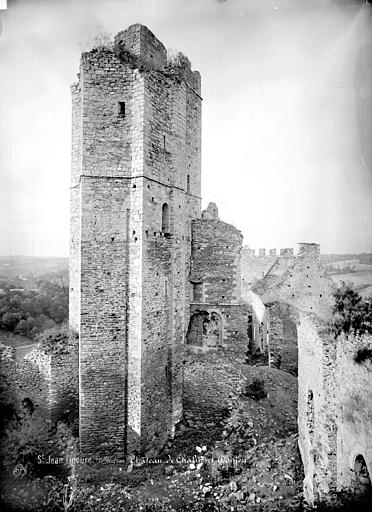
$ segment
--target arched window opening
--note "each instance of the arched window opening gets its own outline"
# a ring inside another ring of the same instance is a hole
[[[187,335],[187,344],[209,348],[215,348],[222,345],[222,320],[219,314],[215,312],[208,313],[207,311],[198,311],[191,316]]]
[[[190,194],[190,176],[188,173],[187,178],[187,193]]]
[[[170,231],[169,218],[169,205],[166,203],[164,203],[162,207],[162,232],[167,233],[171,232]]]

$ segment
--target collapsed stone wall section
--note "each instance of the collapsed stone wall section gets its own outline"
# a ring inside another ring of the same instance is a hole
[[[16,360],[14,350],[7,347],[1,351],[2,372],[4,380],[9,387],[13,397],[15,406],[20,408],[25,399],[31,402],[33,407],[43,410],[49,419],[52,427],[60,419],[73,425],[78,415],[79,392],[78,385],[78,348],[77,343],[66,343],[65,351],[59,355],[41,348],[35,348],[20,360]]]
[[[220,323],[220,341],[216,345],[221,346],[225,350],[234,352],[239,357],[246,354],[248,347],[248,318],[250,310],[249,306],[242,301],[241,294],[240,255],[242,247],[242,233],[233,226],[220,220],[218,214],[218,208],[213,202],[202,212],[201,219],[192,220],[191,239],[191,261],[190,280],[192,291],[190,314],[195,316],[198,312],[205,317],[201,325],[204,323],[204,330],[209,330],[208,325],[211,321]],[[193,338],[203,336],[202,331],[189,330],[187,341],[190,345],[200,345],[199,341]],[[206,343],[202,348],[206,349]]]
[[[282,303],[272,303],[267,305],[267,308],[270,321],[269,336],[269,353],[270,365],[291,373],[297,377],[298,372],[298,351],[297,328],[297,321],[298,319],[293,307],[288,304]]]

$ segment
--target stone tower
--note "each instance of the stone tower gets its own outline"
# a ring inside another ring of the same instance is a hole
[[[80,435],[82,452],[86,454],[121,456],[137,450],[147,454],[156,452],[171,433],[182,412],[182,348],[189,318],[190,283],[191,220],[200,217],[201,100],[200,93],[200,73],[191,70],[189,59],[180,54],[168,59],[165,47],[145,26],[137,24],[116,35],[113,47],[96,49],[82,55],[78,82],[72,86],[72,119],[71,251],[70,258],[70,322],[80,335]]]

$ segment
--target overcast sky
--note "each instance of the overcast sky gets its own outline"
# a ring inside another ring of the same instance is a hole
[[[0,12],[0,178],[0,254],[68,255],[71,113],[69,84],[76,80],[80,52],[86,48],[96,33],[116,33],[134,23],[146,24],[166,46],[184,52],[201,73],[203,102],[202,183],[203,207],[213,200],[219,207],[221,219],[236,225],[243,232],[245,244],[253,248],[294,247],[298,241],[319,242],[323,252],[372,252],[372,173],[363,157],[357,123],[354,81],[357,58],[372,31],[371,9],[361,2],[337,0],[8,0],[8,9]]]

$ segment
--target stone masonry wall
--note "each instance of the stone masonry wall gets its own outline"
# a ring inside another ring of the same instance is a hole
[[[219,346],[222,348],[225,354],[243,362],[248,349],[248,317],[250,310],[248,306],[244,304],[230,305],[205,303],[203,304],[192,304],[190,310],[190,316],[208,314],[210,315],[214,313],[220,317],[221,321],[221,342]],[[197,340],[193,340],[188,338],[188,350],[192,349],[196,353],[204,352],[209,349]]]
[[[143,374],[142,400],[143,446],[161,446],[173,431],[175,423],[182,417],[182,366],[184,337],[188,321],[190,297],[189,290],[191,220],[200,216],[200,137],[201,101],[199,96],[183,82],[179,83],[166,73],[149,72],[146,78],[145,125],[145,167],[147,178],[147,185],[144,190],[144,279],[143,283],[144,311],[142,368]],[[162,205],[167,205],[169,218],[167,231],[162,226]]]
[[[184,371],[184,405],[185,411],[193,413],[197,416],[199,411],[202,410],[204,419],[210,418],[212,421],[227,408],[231,396],[236,394],[237,390],[249,373],[249,366],[232,359],[226,357],[224,350],[212,351],[196,354],[195,352],[188,349]]]
[[[207,209],[202,212],[202,218],[192,221],[191,267],[190,278],[193,295],[190,313],[194,318],[196,314],[207,315],[207,320],[217,322],[220,326],[220,341],[216,344],[236,353],[245,354],[248,348],[248,317],[250,308],[241,301],[240,258],[242,243],[242,235],[235,227],[219,220],[217,207],[214,203],[210,203]],[[193,345],[198,344],[198,340],[193,341],[189,325],[187,343]],[[193,336],[200,337],[195,329]],[[204,331],[206,325],[204,320]]]
[[[336,392],[338,425],[337,438],[337,482],[338,490],[347,489],[353,489],[356,483],[354,471],[355,460],[358,455],[362,455],[366,463],[370,480],[369,485],[371,485],[372,465],[372,377],[372,364],[370,356],[357,362],[356,358],[362,354],[371,354],[372,348],[372,338],[368,336],[357,337],[353,336],[341,336],[337,342],[336,380]]]
[[[242,283],[250,287],[251,288],[255,286],[257,282],[264,278],[268,272],[275,273],[276,275],[280,275],[286,271],[289,266],[293,265],[295,258],[293,254],[293,250],[285,249],[281,249],[278,255],[276,249],[270,249],[268,253],[265,249],[260,249],[257,257],[254,251],[248,248],[250,247],[244,246],[241,253],[241,265]]]
[[[77,346],[71,346],[62,354],[54,354],[38,348],[34,349],[21,359],[17,360],[9,354],[7,349],[1,353],[3,377],[10,387],[16,405],[21,403],[26,398],[30,400],[35,408],[40,408],[47,412],[52,424],[59,420],[73,421],[77,417],[78,411],[78,357]]]
[[[38,407],[50,412],[51,367],[51,357],[39,349],[35,349],[30,352],[22,359],[16,361],[15,354],[6,347],[1,350],[2,375],[9,388],[13,396],[14,404],[18,405],[26,398],[30,400],[35,408]]]
[[[326,334],[322,325],[314,318],[301,314],[298,329],[299,359],[299,399],[298,403],[299,445],[305,472],[304,489],[304,497],[310,503],[327,500],[334,492],[344,490],[356,493],[358,484],[354,468],[356,458],[361,455],[365,461],[370,476],[372,469],[372,445],[371,441],[372,417],[371,387],[372,364],[370,358],[372,347],[372,340],[370,336],[339,336],[336,340],[333,335]]]
[[[293,374],[297,376],[298,370],[297,326],[296,325],[297,319],[292,307],[287,304],[279,303],[273,303],[268,305],[270,321],[270,361],[271,365]]]
[[[337,483],[337,439],[336,406],[335,400],[336,392],[334,375],[336,358],[336,341],[322,332],[322,324],[313,317],[301,313],[299,317],[298,330],[298,407],[299,447],[303,464],[305,477],[304,482],[304,498],[310,504],[326,500],[330,493],[336,491]]]
[[[51,354],[50,359],[50,376],[51,380],[49,401],[50,405],[52,423],[62,420],[67,422],[75,428],[78,426],[77,423],[79,411],[79,361],[78,340],[73,339],[66,347],[66,351],[60,354]]]
[[[70,285],[69,294],[69,320],[71,327],[78,331],[80,322],[80,227],[81,223],[80,204],[80,177],[82,161],[81,160],[82,153],[81,149],[82,139],[82,118],[81,91],[80,84],[76,83],[71,86],[72,104],[72,139],[71,162],[71,178],[70,201],[70,247],[69,270],[69,281]]]
[[[124,453],[125,417],[127,407],[125,393],[126,385],[128,335],[126,325],[127,311],[126,298],[128,294],[129,246],[126,239],[130,224],[127,218],[128,198],[128,183],[119,179],[83,178],[81,185],[82,203],[81,214],[82,218],[81,235],[81,291],[80,350],[80,416],[81,448],[88,453],[99,451],[103,455],[111,442]]]
[[[240,302],[240,281],[239,266],[240,262],[239,257],[242,244],[242,234],[233,226],[216,219],[209,219],[205,218],[200,220],[194,220],[192,224],[192,258],[191,277],[190,279],[192,283],[202,283],[204,302],[209,303],[220,303],[231,304]]]
[[[17,396],[19,401],[28,398],[32,401],[34,405],[46,410],[51,411],[51,403],[52,371],[51,356],[47,354],[43,351],[35,348],[22,359],[16,362],[15,367],[15,379]]]
[[[276,302],[283,302],[293,305],[301,311],[318,315],[321,318],[326,321],[330,319],[333,300],[333,284],[326,276],[319,259],[319,246],[316,244],[300,244],[300,251],[294,263],[281,275],[276,275],[275,271],[269,273],[254,287],[254,291],[258,294],[265,303]]]
[[[229,402],[229,396],[237,389],[246,368],[245,363],[249,340],[248,335],[251,308],[241,300],[240,277],[240,254],[242,243],[241,233],[236,228],[219,220],[217,206],[211,202],[207,209],[202,212],[202,219],[192,221],[192,245],[190,278],[193,296],[190,311],[190,319],[186,339],[186,353],[184,371],[184,407],[190,412],[190,408],[195,407],[200,410],[191,411],[207,420],[209,415],[222,415]]]
[[[140,119],[141,115],[142,79],[127,66],[123,65],[111,51],[91,51],[83,55],[80,68],[79,83],[73,87],[72,187],[71,198],[70,324],[78,330],[80,337],[80,420],[81,444],[83,451],[96,450],[105,452],[107,442],[112,437],[121,454],[125,451],[124,426],[127,409],[124,392],[126,385],[127,333],[125,326],[128,260],[131,251],[126,242],[129,222],[127,218],[131,200],[131,187],[123,178],[130,175],[132,165],[141,159]],[[119,103],[125,101],[126,115],[122,116],[119,110]],[[108,387],[108,381],[116,383],[112,388]],[[104,425],[108,427],[107,432],[101,430]]]

